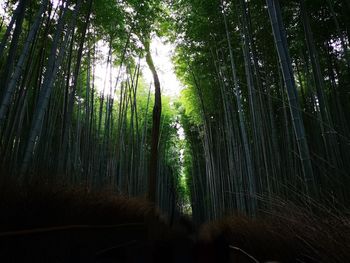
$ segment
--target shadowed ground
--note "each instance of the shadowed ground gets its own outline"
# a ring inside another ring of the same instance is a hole
[[[150,203],[141,198],[128,198],[108,192],[88,192],[83,189],[64,190],[56,188],[31,187],[26,189],[20,188],[5,188],[1,193],[0,207],[1,211],[0,224],[0,254],[1,262],[170,262],[263,262],[271,261],[286,262],[345,262],[350,256],[350,224],[347,218],[334,216],[326,220],[296,207],[288,211],[277,213],[272,216],[253,220],[243,216],[229,217],[223,220],[202,225],[198,232],[189,218],[183,217],[175,218],[173,225]]]

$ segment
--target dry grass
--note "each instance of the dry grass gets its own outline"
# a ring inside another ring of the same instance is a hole
[[[341,263],[348,262],[350,257],[350,217],[343,212],[309,203],[306,208],[279,200],[268,200],[273,207],[260,213],[257,219],[253,219],[240,215],[228,217],[218,221],[202,225],[198,233],[197,245],[193,246],[194,229],[189,219],[182,219],[175,223],[172,228],[168,226],[157,209],[143,198],[127,198],[106,190],[98,192],[90,192],[82,188],[72,188],[39,186],[22,188],[18,187],[3,187],[0,191],[0,254],[9,257],[15,256],[15,260],[7,260],[0,256],[0,262],[16,262],[24,257],[27,262],[64,262],[68,258],[74,262],[104,262],[87,260],[102,254],[110,258],[118,258],[119,262],[131,262],[135,260],[139,262],[167,262],[165,259],[181,262],[185,259],[189,262],[252,262],[246,257],[232,258],[233,247],[236,252],[241,250],[259,262],[271,261],[286,262],[330,262]]]
[[[109,191],[89,192],[81,188],[70,189],[57,187],[44,187],[40,187],[12,188],[8,188],[0,193],[0,210],[2,215],[0,218],[0,231],[4,231],[43,227],[69,225],[112,225],[124,223],[143,223],[150,220],[159,220],[160,214],[154,207],[154,206],[142,198],[128,198],[120,195],[116,195]]]
[[[311,212],[307,209],[288,203],[282,202],[275,200],[276,205],[273,210],[268,211],[264,211],[263,215],[255,219],[251,219],[244,216],[238,216],[228,217],[219,221],[203,225],[199,233],[199,239],[201,244],[218,243],[227,248],[224,252],[229,259],[229,246],[237,247],[248,253],[260,262],[270,261],[289,262],[337,262],[341,263],[348,262],[350,258],[350,221],[348,216],[340,216],[341,213],[333,213],[331,209],[319,208],[317,213]]]
[[[164,238],[168,231],[167,225],[155,207],[143,198],[129,198],[114,194],[110,191],[89,192],[81,188],[68,189],[61,187],[36,187],[5,187],[0,193],[0,262],[102,262],[113,259],[117,262],[132,262],[137,257],[145,258],[145,262],[153,262],[156,252],[155,243]]]

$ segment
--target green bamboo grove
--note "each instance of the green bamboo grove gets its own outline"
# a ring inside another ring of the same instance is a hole
[[[129,196],[146,196],[168,214],[192,211],[192,218],[199,223],[236,213],[254,216],[273,207],[275,200],[280,199],[304,205],[310,209],[316,204],[342,209],[349,204],[350,170],[350,49],[350,0],[260,0],[256,1],[240,0],[162,0],[69,0],[15,1],[1,1],[0,42],[0,183],[26,185],[43,183],[48,184],[77,185],[86,189],[108,189]],[[163,94],[156,60],[151,56],[152,40],[155,36],[174,44],[176,48],[173,60],[177,76],[184,87],[179,98],[171,98]],[[141,60],[145,60],[154,80],[147,84],[141,68]],[[184,130],[184,139],[179,137],[179,128]],[[103,64],[103,74],[99,69]]]

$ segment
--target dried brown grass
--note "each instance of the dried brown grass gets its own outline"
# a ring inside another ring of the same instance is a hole
[[[163,260],[167,258],[192,258],[192,262],[251,262],[248,260],[232,261],[232,247],[240,249],[260,262],[270,261],[287,262],[332,262],[339,263],[348,262],[350,257],[350,216],[346,212],[337,210],[333,207],[320,206],[315,202],[304,205],[297,205],[277,199],[266,201],[271,205],[269,210],[260,211],[259,216],[254,219],[241,215],[230,216],[218,221],[202,225],[198,233],[197,245],[193,247],[193,230],[188,220],[184,223],[179,222],[170,228],[155,207],[144,198],[129,198],[116,194],[109,190],[91,192],[79,187],[69,188],[65,187],[36,185],[23,187],[8,186],[0,188],[0,242],[4,241],[12,246],[5,254],[10,255],[16,254],[17,249],[24,251],[35,260],[34,252],[41,256],[44,247],[49,259],[42,262],[52,262],[52,254],[61,261],[72,257],[70,253],[77,251],[82,247],[86,248],[80,254],[93,257],[111,246],[120,247],[125,258],[124,262],[138,254],[149,258],[149,262],[157,262],[148,253],[153,250]],[[45,233],[46,229],[57,228],[55,233]],[[22,239],[23,234],[29,230],[35,230],[32,232]],[[92,228],[73,228],[84,225]],[[59,229],[66,226],[74,226],[67,229]],[[121,257],[112,254],[112,258]],[[45,231],[35,233],[39,229]],[[141,224],[135,227],[131,224]],[[120,254],[120,249],[115,250]],[[77,256],[79,260],[83,257]]]
[[[160,220],[160,214],[155,207],[144,198],[129,198],[121,195],[117,195],[110,191],[100,191],[92,192],[82,188],[71,188],[39,186],[33,187],[9,187],[3,190],[0,194],[0,210],[2,215],[0,218],[0,231],[4,231],[53,226],[72,225],[113,225],[123,223],[143,223],[152,220]]]
[[[263,211],[257,218],[253,219],[243,216],[233,216],[214,222],[203,225],[199,233],[199,243],[204,244],[211,244],[219,243],[227,248],[219,253],[227,253],[226,258],[229,258],[229,246],[233,246],[241,249],[256,259],[260,262],[270,261],[289,262],[337,262],[341,263],[348,262],[350,258],[350,218],[344,213],[339,212],[319,206],[317,212],[314,210],[278,200],[274,200],[275,204],[274,208],[268,211]]]
[[[114,260],[114,262],[128,262],[136,259],[135,257],[144,258],[144,262],[152,262],[156,254],[156,243],[167,235],[168,228],[159,211],[149,202],[144,198],[130,198],[116,194],[109,190],[97,191],[89,191],[79,187],[69,188],[61,186],[52,186],[34,185],[23,187],[8,186],[2,188],[0,192],[0,262],[104,262],[104,260]]]

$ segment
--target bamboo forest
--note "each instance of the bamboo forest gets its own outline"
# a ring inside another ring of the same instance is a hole
[[[350,262],[350,0],[21,0],[0,0],[0,262],[268,262]]]

